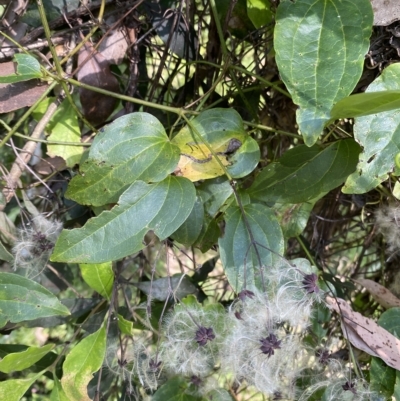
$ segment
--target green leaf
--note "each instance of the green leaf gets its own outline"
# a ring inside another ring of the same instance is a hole
[[[94,373],[99,370],[102,365],[105,356],[106,346],[106,329],[103,327],[96,332],[88,336],[79,342],[70,352],[66,357],[63,367],[63,376],[61,380],[62,387],[69,401],[90,401],[87,391],[87,386],[92,378]]]
[[[207,214],[212,217],[215,217],[228,198],[232,195],[233,191],[232,187],[228,179],[224,177],[219,177],[212,180],[208,180],[198,186],[197,189],[198,194],[200,195],[204,203],[204,207]]]
[[[46,126],[46,132],[50,134],[46,138],[50,141],[57,141],[73,143],[81,143],[81,130],[80,132],[78,117],[67,98],[60,105]],[[47,147],[49,156],[53,157],[57,156],[61,157],[65,160],[68,167],[73,167],[80,162],[83,152],[83,146],[61,144],[63,145],[49,144]],[[46,98],[36,107],[33,113],[34,118],[39,121],[47,110],[49,106],[54,100],[54,98]]]
[[[157,390],[152,397],[152,401],[199,401],[202,399],[186,393],[185,392],[188,386],[187,380],[185,378],[177,376],[170,379]]]
[[[0,242],[0,260],[6,261],[7,262],[12,263],[14,259],[12,254],[8,252],[4,245]]]
[[[315,204],[316,200],[311,200],[305,203],[291,204],[278,204],[274,206],[274,208],[285,238],[291,238],[301,234],[304,230],[306,226],[311,212]]]
[[[50,401],[69,401],[62,388],[61,383],[55,375],[54,377],[54,386],[50,396]]]
[[[181,155],[177,169],[180,175],[194,181],[219,177],[226,173],[210,151],[210,147],[233,179],[234,178],[241,178],[252,172],[259,162],[260,154],[258,143],[245,132],[241,116],[233,109],[215,108],[204,112],[194,119],[173,138],[172,142],[180,148]]]
[[[313,145],[321,134],[326,123],[331,119],[330,112],[333,105],[350,94],[359,80],[363,69],[364,57],[369,48],[369,42],[373,21],[373,14],[370,0],[347,1],[337,0],[303,0],[294,2],[286,0],[281,2],[277,10],[274,37],[274,46],[276,53],[276,60],[281,77],[292,96],[295,103],[301,107],[297,112],[297,121],[305,142],[309,146]]]
[[[336,119],[348,117],[358,117],[370,115],[398,109],[400,108],[400,90],[380,90],[382,91],[368,92],[352,95],[343,99],[336,103],[331,112],[331,118]],[[394,67],[398,64],[392,64],[384,69],[380,78],[384,79],[383,74],[387,76],[391,73],[397,73],[398,68]],[[396,80],[400,79],[400,78],[397,74]]]
[[[214,389],[207,393],[207,395],[206,395],[208,400],[217,401],[233,401],[233,399],[231,395],[230,395],[228,391],[222,388],[216,388],[218,389]]]
[[[146,113],[138,112],[120,117],[107,126],[95,138],[90,150],[88,159],[81,165],[80,174],[73,178],[67,190],[66,196],[82,204],[87,204],[98,206],[117,202],[120,195],[136,180],[141,180],[147,182],[159,182],[173,172],[179,160],[179,148],[170,142],[161,123],[153,115]]]
[[[135,182],[124,193],[115,207],[109,211],[104,211],[98,216],[89,220],[83,228],[63,231],[57,241],[52,257],[52,261],[63,261],[71,263],[100,263],[112,260],[116,260],[132,254],[142,249],[146,246],[143,242],[144,235],[151,229],[162,241],[178,229],[188,217],[193,207],[196,195],[194,185],[186,178],[170,176],[160,182],[151,184],[140,181]]]
[[[284,249],[284,241],[281,229],[274,214],[273,210],[261,204],[249,204],[244,206],[245,215],[243,216],[238,206],[232,206],[227,209],[225,220],[225,232],[223,237],[219,239],[220,254],[222,263],[229,282],[235,292],[239,292],[244,286],[247,288],[255,285],[258,289],[263,287],[263,275],[261,270],[274,263],[280,257],[275,254],[283,255]],[[250,229],[255,241],[257,242],[256,247],[261,260],[261,266],[254,247],[251,244],[250,236],[247,227]],[[276,253],[269,252],[271,250]]]
[[[23,352],[13,353],[9,354],[3,358],[0,362],[0,371],[4,373],[10,373],[14,371],[20,371],[25,369],[33,365],[47,354],[54,348],[54,344],[49,344],[42,347],[30,347]]]
[[[194,244],[199,236],[201,232],[203,226],[204,220],[204,207],[201,198],[197,196],[194,206],[190,214],[186,220],[171,236],[174,240],[188,247]]]
[[[39,377],[43,375],[43,372],[41,372],[36,375],[32,377],[24,379],[13,379],[0,382],[0,399],[6,401],[19,401],[25,393],[30,387]]]
[[[230,12],[230,19],[227,27],[230,33],[234,36],[240,39],[250,41],[249,36],[249,32],[254,31],[254,26],[248,15],[247,8],[247,0],[239,0],[232,3],[231,0],[219,0],[215,2],[218,13],[222,27],[224,25],[227,17],[227,13]],[[233,10],[232,9],[233,3],[234,5]]]
[[[31,79],[44,77],[40,69],[40,63],[32,56],[25,54],[14,54],[14,61],[18,63],[16,73],[6,76],[0,76],[0,83],[13,83],[30,80]]]
[[[387,310],[381,315],[378,321],[379,326],[383,327],[385,329],[395,336],[400,339],[400,308],[395,307]]]
[[[82,277],[87,284],[93,289],[108,300],[110,300],[114,281],[114,274],[111,261],[106,263],[92,264],[80,264],[80,266]]]
[[[277,162],[269,164],[256,178],[253,184],[248,192],[252,198],[265,202],[290,203],[300,203],[319,199],[327,192],[342,184],[355,169],[360,148],[353,139],[347,139],[335,142],[324,148],[316,145],[310,148],[304,145],[296,146],[285,153]]]
[[[10,273],[0,273],[0,327],[3,327],[8,320],[13,323],[17,323],[26,320],[31,320],[42,317],[55,316],[60,315],[65,316],[70,314],[67,308],[59,302],[57,298],[45,288],[33,281],[18,275]]]
[[[381,359],[376,357],[372,357],[371,361],[370,374],[370,390],[378,393],[378,395],[385,397],[385,399],[389,398],[390,399],[393,393],[396,377],[396,370],[386,365]]]
[[[118,327],[122,334],[131,335],[133,335],[133,322],[125,319],[122,315],[118,314]]]
[[[395,110],[373,115],[355,118],[354,133],[355,139],[364,148],[359,157],[359,162],[355,172],[349,176],[343,189],[343,193],[365,193],[377,186],[388,178],[388,173],[392,171],[395,166],[395,156],[399,152],[400,142],[400,114]],[[393,64],[383,70],[382,74],[368,87],[367,93],[370,93],[393,89],[400,90],[400,64]]]
[[[207,216],[205,217],[201,231],[194,244],[192,245],[198,248],[204,253],[211,249],[214,246],[221,234],[221,232],[217,222],[214,218]]]
[[[372,391],[376,391],[379,395],[389,399],[392,396],[394,391],[399,391],[399,379],[396,370],[386,365],[380,358],[372,357],[370,372],[370,386]],[[378,320],[378,324],[385,329],[398,338],[400,334],[400,308],[391,308],[383,313]]]
[[[258,29],[272,22],[272,18],[271,5],[270,0],[247,0],[247,12],[248,16],[256,28]]]

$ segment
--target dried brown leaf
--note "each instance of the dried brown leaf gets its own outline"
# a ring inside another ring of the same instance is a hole
[[[400,341],[394,336],[386,330],[378,325],[374,320],[363,316],[359,313],[352,310],[350,306],[342,299],[327,297],[326,300],[329,306],[342,316],[342,330],[344,335],[351,343],[355,347],[373,356],[379,357],[389,366],[400,371]]]
[[[86,43],[82,48],[78,57],[78,64],[79,70],[76,75],[78,80],[83,83],[113,92],[119,92],[119,86],[118,81],[111,71],[109,62],[101,54],[96,51],[90,43]],[[99,125],[106,121],[109,116],[113,111],[118,100],[113,97],[98,93],[84,88],[80,88],[79,92],[84,115],[91,124]]]
[[[374,25],[382,26],[386,26],[400,19],[400,4],[398,0],[371,0],[372,7],[374,12]]]
[[[371,294],[375,301],[379,303],[382,306],[387,309],[394,307],[400,307],[400,299],[398,298],[391,292],[386,288],[378,283],[368,279],[356,279],[355,282],[362,286]]]
[[[61,171],[65,169],[66,168],[66,164],[65,160],[61,157],[57,156],[53,157],[50,157],[43,159],[38,163],[36,164],[34,169],[38,173],[42,175],[49,175],[57,171]]]
[[[106,61],[107,60],[111,64],[121,64],[125,56],[128,49],[128,44],[124,30],[121,27],[112,31],[108,34],[106,36],[101,43],[98,49]]]
[[[24,107],[33,105],[44,92],[49,85],[37,79],[33,79],[28,81],[18,82],[10,84],[0,84],[0,113],[6,113],[23,108]],[[16,67],[13,61],[0,63],[0,76],[6,76],[16,73]]]

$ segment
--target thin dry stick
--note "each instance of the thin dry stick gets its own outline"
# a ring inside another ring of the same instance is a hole
[[[47,188],[49,192],[53,193],[53,192],[49,186],[32,170],[28,164],[26,164],[25,167],[31,174]],[[18,159],[22,157],[20,156],[22,155],[18,154],[18,150],[22,151],[21,150],[16,148],[12,139],[10,139],[11,146],[15,154]]]
[[[15,193],[15,190],[18,186],[18,181],[25,169],[27,164],[31,158],[35,150],[37,143],[35,140],[39,139],[41,134],[44,130],[46,126],[55,112],[60,103],[59,98],[49,106],[47,110],[41,119],[36,126],[30,138],[33,140],[27,142],[24,146],[21,153],[23,153],[15,161],[8,175],[7,180],[7,187],[3,189],[3,194],[7,203],[11,200]]]
[[[66,279],[52,266],[50,264],[46,264],[47,268],[50,270],[62,281],[73,291],[78,298],[84,298]]]

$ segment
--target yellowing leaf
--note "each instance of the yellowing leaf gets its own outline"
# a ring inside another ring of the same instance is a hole
[[[225,174],[225,170],[234,178],[239,178],[248,175],[257,166],[260,156],[259,148],[255,140],[248,135],[244,129],[242,120],[239,114],[231,109],[222,109],[216,108],[202,113],[176,135],[171,142],[180,148],[180,161],[175,171],[177,175],[185,177],[192,181],[215,178]]]
[[[62,387],[66,395],[70,401],[90,401],[87,391],[87,386],[96,371],[100,368],[104,360],[106,344],[106,332],[104,326],[96,332],[83,339],[79,344],[75,346],[67,356],[63,366],[63,376],[61,380]]]

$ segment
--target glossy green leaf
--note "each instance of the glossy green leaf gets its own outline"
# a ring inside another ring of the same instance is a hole
[[[152,401],[200,401],[201,399],[200,397],[196,397],[185,392],[188,387],[188,380],[182,377],[178,376],[170,379],[157,390],[152,397]]]
[[[89,220],[83,228],[63,231],[58,239],[51,260],[78,263],[100,263],[121,258],[132,254],[142,249],[146,246],[143,242],[144,235],[151,229],[161,239],[165,239],[174,232],[182,225],[189,215],[193,207],[196,195],[194,185],[188,180],[181,177],[170,176],[161,182],[150,184],[140,181],[135,182],[124,193],[115,207],[109,211],[104,211],[98,216]]]
[[[161,123],[153,115],[146,113],[138,112],[120,117],[107,126],[95,138],[90,150],[88,159],[80,166],[80,174],[72,179],[67,191],[66,196],[82,204],[90,204],[96,206],[117,202],[120,195],[136,180],[141,180],[147,182],[159,182],[173,172],[179,160],[179,149],[170,142]]]
[[[33,365],[47,354],[54,348],[54,344],[49,344],[42,347],[30,347],[24,351],[16,353],[9,354],[3,358],[0,362],[0,371],[4,373],[10,373],[14,371],[20,371],[25,369]]]
[[[287,152],[276,162],[266,166],[256,178],[248,192],[252,198],[266,202],[291,203],[292,204],[306,202],[313,199],[315,201],[329,191],[342,184],[355,169],[360,148],[354,140],[347,139],[335,142],[324,148],[316,145],[310,148],[304,145],[297,146]]]
[[[400,115],[397,110],[362,117],[355,118],[354,132],[355,140],[364,148],[359,157],[359,161],[355,172],[349,176],[343,189],[344,193],[364,193],[374,188],[387,179],[389,173],[395,168],[395,156],[399,152],[400,142]],[[400,90],[400,64],[393,64],[383,70],[382,74],[368,87],[367,93],[371,93],[386,90]]]
[[[94,373],[99,370],[102,365],[105,356],[106,346],[106,331],[103,326],[99,330],[80,341],[70,352],[66,357],[63,367],[63,376],[61,380],[62,387],[69,401],[90,401],[87,391],[87,386],[92,378]]]
[[[277,10],[274,37],[274,46],[276,53],[276,60],[281,77],[299,108],[297,112],[297,121],[305,142],[309,146],[313,145],[321,134],[326,123],[331,119],[330,112],[333,105],[350,94],[359,80],[363,69],[364,57],[368,50],[373,21],[373,14],[370,0],[345,1],[339,0],[308,0],[294,1],[286,0],[281,2]]]
[[[272,18],[271,5],[270,0],[247,0],[247,12],[248,16],[256,28],[258,29],[272,22]]]
[[[101,295],[109,300],[110,300],[114,281],[114,274],[111,261],[106,263],[92,264],[80,264],[80,266],[82,277],[87,284]]]
[[[30,387],[39,377],[43,375],[43,371],[34,376],[23,379],[13,379],[0,382],[0,400],[9,401],[19,401],[25,393]]]
[[[80,162],[84,148],[81,146],[75,146],[81,142],[81,130],[80,132],[78,117],[67,98],[59,106],[47,125],[45,131],[49,134],[47,138],[50,141],[56,141],[74,143],[75,145],[68,146],[64,144],[60,145],[52,144],[47,145],[47,151],[49,156],[53,157],[58,156],[64,159],[68,167],[73,167]],[[54,98],[45,98],[35,109],[33,115],[36,120],[39,121],[47,110],[49,106],[54,100]]]
[[[204,221],[204,207],[201,198],[197,196],[194,206],[190,214],[186,220],[171,236],[174,240],[186,246],[190,246],[194,244],[201,232]]]
[[[225,273],[232,288],[237,292],[244,288],[255,286],[262,289],[265,272],[264,269],[280,259],[276,254],[284,255],[284,241],[281,229],[278,223],[273,210],[261,204],[249,204],[244,206],[245,216],[242,216],[241,209],[237,206],[232,206],[227,209],[225,219],[225,233],[219,240],[220,254]],[[250,228],[261,261],[258,259],[255,247],[251,245],[250,235],[247,228]],[[271,250],[277,254],[272,253]]]
[[[34,57],[27,54],[14,54],[14,62],[18,63],[16,73],[6,76],[0,76],[0,83],[13,83],[30,80],[31,79],[44,77],[40,69],[40,63]]]
[[[218,177],[226,174],[220,164],[221,162],[232,178],[241,178],[252,172],[259,162],[260,154],[258,143],[245,132],[241,116],[233,109],[214,108],[216,109],[207,110],[191,121],[191,126],[185,126],[171,141],[179,147],[181,155],[177,169],[178,174],[193,181]],[[214,155],[219,158],[219,164]],[[209,148],[213,149],[213,155]]]
[[[49,291],[37,283],[22,276],[10,273],[4,273],[0,272],[0,327],[3,327],[8,320],[13,323],[17,323],[26,320],[32,320],[42,317],[55,316],[60,315],[65,316],[70,314],[67,308]]]
[[[224,177],[219,177],[212,180],[207,180],[197,187],[197,192],[201,197],[204,203],[204,207],[207,214],[212,217],[215,217],[228,198],[232,195],[233,191],[232,187],[228,179]]]

